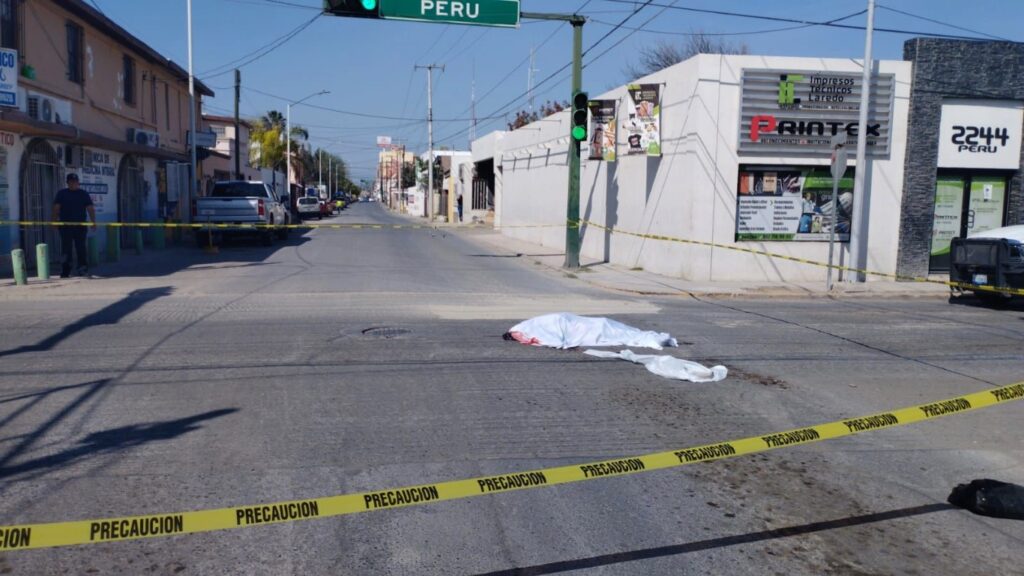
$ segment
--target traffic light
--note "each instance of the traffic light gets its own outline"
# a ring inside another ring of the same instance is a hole
[[[379,9],[380,0],[324,0],[324,12],[338,16],[368,18],[380,18]]]
[[[578,92],[574,94],[572,101],[571,121],[572,121],[571,135],[574,141],[578,142],[582,142],[587,139],[588,129],[588,106],[589,98],[587,93],[583,92]]]

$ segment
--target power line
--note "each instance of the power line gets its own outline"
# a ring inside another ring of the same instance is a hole
[[[418,122],[427,122],[424,119],[371,114],[340,109],[305,102],[301,104],[307,107],[341,114],[367,118],[397,121]],[[290,102],[294,99],[249,87],[243,87],[243,90],[273,98],[286,102]],[[458,122],[467,121],[469,118],[445,118],[439,119],[435,118],[434,122]]]
[[[216,67],[200,75],[204,80],[222,75],[230,72],[236,68],[241,68],[258,60],[282,46],[307,28],[323,14],[318,14],[309,20],[301,24],[296,28],[282,36],[238,59]]]
[[[798,25],[767,29],[736,32],[706,32],[702,31],[690,32],[682,32],[663,30],[653,30],[640,27],[625,27],[623,28],[637,32],[653,34],[689,37],[695,36],[708,37],[739,36],[743,36],[765,34],[796,30],[811,27],[819,26],[819,24],[811,23]],[[864,14],[867,10],[861,10],[826,22],[830,23],[843,21]],[[614,24],[594,19],[589,20],[600,25],[613,26]]]
[[[857,30],[866,30],[865,26],[857,25],[810,21],[797,19],[733,12],[728,11],[659,4],[649,4],[653,7],[664,7],[676,10],[697,13],[710,14],[733,17],[799,24],[810,24],[829,27]],[[905,35],[927,36],[941,38],[964,40],[980,40],[984,38],[909,30],[879,27],[875,27],[873,31]],[[609,2],[623,4],[635,4],[635,0],[603,0]]]
[[[899,14],[929,22],[949,27],[955,29],[999,40],[1008,41],[1013,41],[1009,39],[981,31],[975,30],[923,16],[886,6],[881,4],[876,5],[882,9]]]

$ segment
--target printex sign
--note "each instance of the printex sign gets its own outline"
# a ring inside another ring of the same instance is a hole
[[[829,157],[832,151],[830,144],[832,137],[838,134],[846,134],[849,147],[854,147],[859,137],[859,110],[862,91],[860,73],[850,73],[745,69],[742,76],[741,117],[738,149],[741,154],[762,154],[778,156]],[[894,83],[893,75],[878,75],[873,79],[866,137],[868,155],[887,156],[890,146]]]

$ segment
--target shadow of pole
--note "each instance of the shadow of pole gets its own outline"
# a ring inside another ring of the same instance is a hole
[[[503,570],[486,573],[478,576],[511,576],[542,575],[618,564],[640,560],[711,550],[731,546],[802,535],[828,530],[850,527],[957,509],[948,503],[936,503],[888,511],[756,532],[659,547],[610,554],[581,559],[555,562],[544,564]]]
[[[183,418],[153,423],[130,425],[92,433],[80,441],[78,445],[60,452],[12,465],[7,465],[13,456],[7,454],[0,463],[0,479],[30,472],[41,471],[70,464],[80,459],[129,449],[148,443],[173,439],[200,428],[199,423],[237,412],[238,408],[226,408],[207,412]]]
[[[168,287],[160,287],[136,290],[121,299],[66,326],[56,333],[42,340],[35,344],[22,346],[14,349],[0,352],[0,357],[16,355],[21,353],[49,351],[63,341],[82,331],[94,326],[115,324],[128,315],[139,309],[147,303],[170,294],[173,290]]]

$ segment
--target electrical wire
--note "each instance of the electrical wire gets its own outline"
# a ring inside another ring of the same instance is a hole
[[[318,13],[317,15],[301,24],[290,32],[253,51],[248,54],[237,59],[211,69],[199,76],[204,80],[226,74],[237,68],[241,68],[258,60],[282,46],[302,32],[323,15]]]
[[[891,12],[922,20],[928,22],[937,24],[958,30],[1003,41],[1014,41],[1007,38],[991,34],[981,31],[975,30],[923,16],[890,7],[879,3],[877,7]]]

